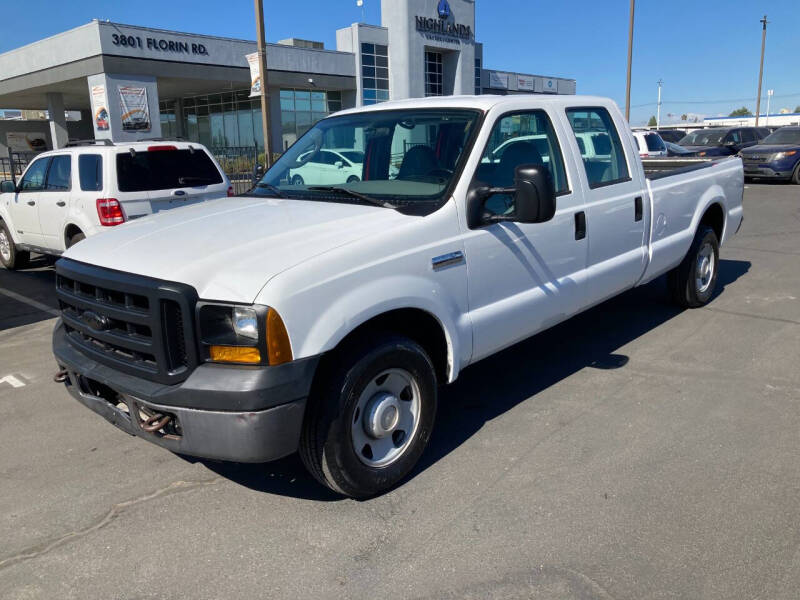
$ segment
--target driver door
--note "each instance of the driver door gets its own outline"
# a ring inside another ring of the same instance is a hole
[[[512,187],[515,168],[522,164],[543,163],[552,175],[557,195],[557,212],[551,221],[533,224],[508,221],[483,225],[467,231],[464,244],[469,280],[469,301],[473,330],[473,361],[483,358],[502,348],[522,340],[575,314],[584,303],[585,289],[582,275],[586,268],[588,243],[584,236],[576,235],[576,214],[583,212],[583,198],[577,185],[576,164],[570,155],[566,161],[561,149],[565,133],[562,125],[543,110],[512,112],[501,116],[496,121],[475,173],[473,186]],[[513,214],[513,195],[497,194],[486,200],[485,208],[490,215]],[[494,163],[494,154],[501,145],[505,145],[498,161]]]
[[[39,209],[39,204],[43,196],[46,177],[51,158],[47,156],[34,160],[25,172],[18,187],[18,191],[15,195],[9,207],[11,218],[20,243],[38,246],[42,246],[42,235],[38,213]]]

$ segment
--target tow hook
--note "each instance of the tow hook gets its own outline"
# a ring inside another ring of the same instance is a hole
[[[57,371],[53,377],[53,381],[57,383],[63,383],[67,380],[68,374],[67,370],[63,369],[58,371]]]
[[[168,415],[164,415],[157,413],[144,420],[141,424],[141,426],[144,431],[151,432],[155,432],[164,428],[171,420],[172,416]]]

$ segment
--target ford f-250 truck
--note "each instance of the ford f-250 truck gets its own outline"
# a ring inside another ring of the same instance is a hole
[[[668,272],[673,298],[684,307],[701,307],[711,299],[718,276],[718,248],[738,230],[742,221],[743,170],[737,157],[646,177],[628,125],[613,102],[599,97],[483,96],[408,100],[341,112],[317,123],[282,156],[247,196],[211,202],[137,220],[69,249],[57,264],[57,291],[62,313],[52,340],[60,378],[75,398],[119,427],[177,453],[230,461],[265,462],[299,451],[304,464],[318,481],[347,496],[366,497],[388,490],[408,474],[425,450],[435,421],[438,386],[455,380],[463,368],[614,296]],[[303,185],[291,181],[290,174],[323,149],[350,148],[364,155],[360,181],[331,183],[327,170],[316,182],[313,168],[306,165]],[[591,153],[581,140],[594,139]]]

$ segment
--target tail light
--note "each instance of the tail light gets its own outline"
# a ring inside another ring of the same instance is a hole
[[[117,199],[109,198],[100,198],[96,200],[97,211],[101,226],[113,226],[121,224],[125,222],[125,217],[122,211],[121,206]]]
[[[234,189],[232,185],[228,187],[227,192],[227,197],[233,197],[234,195]]]
[[[153,145],[147,147],[148,151],[176,151],[177,147],[173,145]]]

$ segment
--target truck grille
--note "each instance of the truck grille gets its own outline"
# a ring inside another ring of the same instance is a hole
[[[193,315],[197,297],[195,290],[187,285],[148,278],[96,267],[62,258],[56,265],[56,289],[67,337],[71,344],[96,361],[126,373],[164,384],[174,384],[184,380],[197,365]]]

